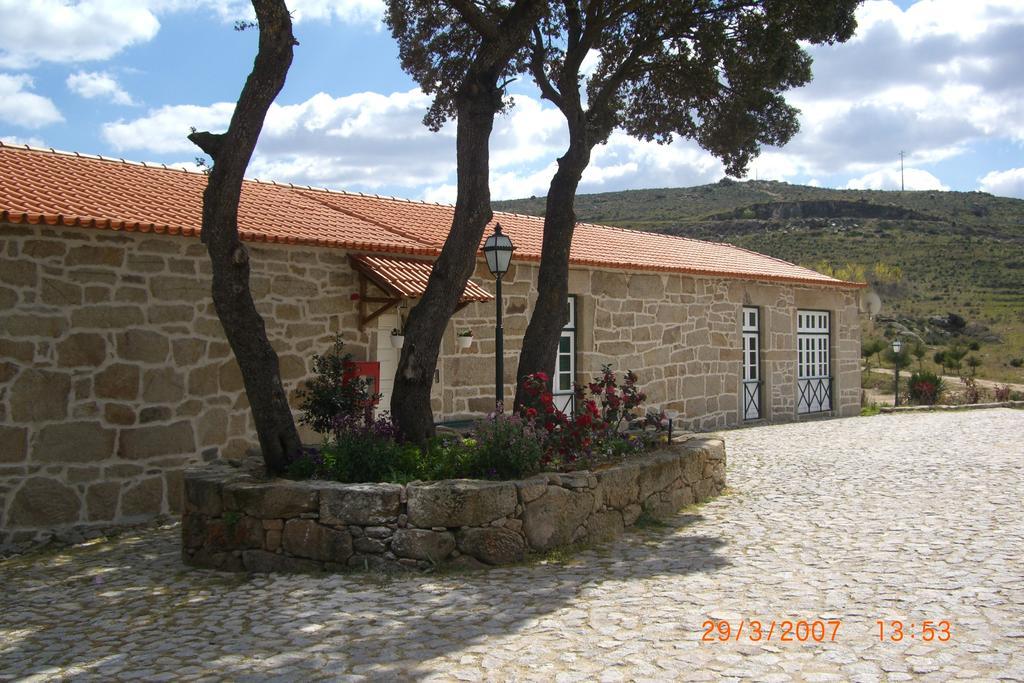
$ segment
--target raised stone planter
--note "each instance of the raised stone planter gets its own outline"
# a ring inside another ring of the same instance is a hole
[[[190,565],[233,571],[330,571],[344,569],[396,568],[423,569],[446,563],[472,568],[521,562],[527,555],[575,543],[598,543],[616,538],[644,512],[656,518],[667,517],[684,506],[716,496],[725,486],[726,453],[720,438],[697,438],[597,471],[540,474],[525,480],[503,482],[460,480],[408,484],[350,484],[263,478],[260,463],[251,460],[246,468],[220,464],[186,472],[182,528],[183,560]]]

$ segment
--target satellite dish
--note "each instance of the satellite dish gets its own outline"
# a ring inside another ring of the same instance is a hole
[[[881,311],[882,305],[880,297],[873,291],[867,291],[862,298],[861,296],[860,307],[861,312],[868,314],[869,318],[874,318]]]

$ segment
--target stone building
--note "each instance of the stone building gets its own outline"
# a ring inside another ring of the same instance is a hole
[[[180,509],[182,469],[193,463],[240,456],[256,442],[240,375],[210,301],[209,264],[199,234],[204,174],[80,155],[0,145],[0,545],[33,540],[44,532],[139,521]],[[860,410],[858,286],[733,246],[593,225],[580,225],[574,240],[570,278],[572,318],[562,336],[553,388],[564,403],[574,381],[588,381],[605,364],[636,371],[652,405],[679,412],[681,424],[696,431],[733,426],[752,420],[784,421],[811,415],[854,415]],[[251,251],[253,292],[280,360],[285,387],[293,393],[310,371],[311,355],[326,350],[339,333],[356,359],[379,364],[381,393],[387,406],[398,356],[393,335],[421,289],[450,226],[452,206],[247,181],[242,196],[239,227]],[[458,420],[493,409],[494,317],[493,280],[481,261],[443,343],[432,401],[437,420]],[[505,367],[510,380],[534,295],[543,220],[515,214],[495,214],[517,246],[513,267],[504,280]],[[463,349],[456,335],[469,329],[475,338]]]

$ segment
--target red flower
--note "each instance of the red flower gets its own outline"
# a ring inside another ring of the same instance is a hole
[[[546,383],[549,381],[549,377],[546,373],[542,372],[533,373],[535,377],[542,382]]]
[[[536,409],[535,409],[531,407],[526,409],[526,416],[528,419],[532,419],[536,417],[538,413]]]

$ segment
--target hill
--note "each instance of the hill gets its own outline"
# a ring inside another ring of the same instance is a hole
[[[1010,363],[1024,356],[1024,201],[977,192],[835,190],[769,181],[738,182],[727,179],[711,185],[579,195],[576,206],[579,220],[731,243],[820,270],[845,269],[845,273],[863,274],[883,299],[883,311],[876,322],[864,321],[865,336],[880,336],[888,330],[919,337],[935,348],[954,343],[981,344],[976,354],[984,363],[978,375],[1016,382],[1024,381],[1024,369]],[[544,197],[495,202],[494,209],[543,216]],[[963,329],[951,329],[942,323],[952,312],[967,322]]]

